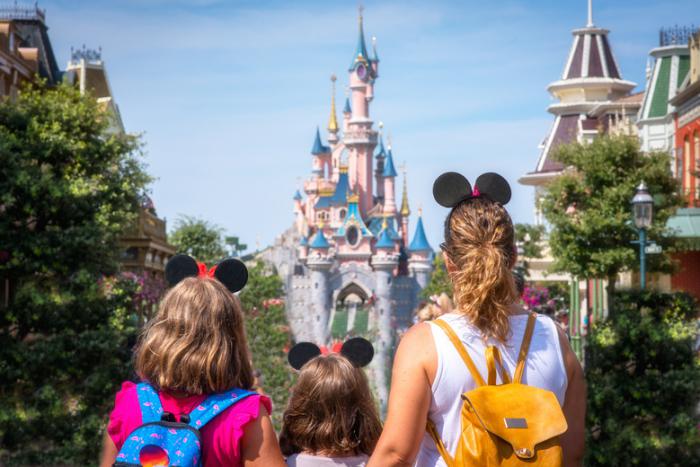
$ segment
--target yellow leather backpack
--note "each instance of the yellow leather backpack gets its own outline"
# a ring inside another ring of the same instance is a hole
[[[476,383],[476,388],[461,395],[463,402],[461,413],[461,432],[454,459],[448,452],[438,434],[434,424],[429,419],[427,429],[448,467],[477,466],[511,466],[534,465],[547,467],[563,465],[562,450],[558,437],[567,430],[566,419],[554,393],[540,388],[521,384],[522,377],[537,315],[532,313],[528,320],[515,371],[512,381],[502,362],[498,348],[493,346],[486,348],[486,360],[488,371],[488,384],[485,383],[465,348],[453,330],[446,322],[439,319],[434,321],[447,335],[459,353]],[[496,370],[500,373],[503,384],[496,386]]]

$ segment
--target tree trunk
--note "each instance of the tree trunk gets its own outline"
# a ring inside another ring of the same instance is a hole
[[[615,292],[616,280],[618,275],[617,273],[613,273],[608,275],[607,282],[608,280],[607,293],[607,298],[608,310],[607,316],[610,317],[613,312],[613,301]]]

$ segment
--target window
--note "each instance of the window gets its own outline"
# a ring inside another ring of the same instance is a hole
[[[345,209],[341,209],[339,212],[339,214],[340,220],[344,220],[346,216],[347,213]]]
[[[355,247],[357,246],[360,240],[360,234],[356,226],[351,226],[347,229],[346,234],[346,239],[350,246]]]

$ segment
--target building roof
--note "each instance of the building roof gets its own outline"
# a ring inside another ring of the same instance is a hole
[[[330,244],[323,233],[322,228],[319,228],[310,245],[310,249],[326,249],[330,247]]]
[[[375,246],[378,249],[392,249],[396,246],[392,239],[388,229],[385,228],[380,232],[378,241]]]
[[[608,30],[592,26],[580,29],[573,30],[574,39],[562,76],[563,80],[582,78],[604,78],[621,79],[621,74],[608,39]]]
[[[315,205],[315,209],[321,209],[333,207],[342,206],[346,204],[348,200],[348,194],[350,190],[349,180],[347,170],[341,169],[338,181],[336,184],[333,194],[329,196],[320,196]]]
[[[317,126],[314,142],[311,150],[311,154],[314,155],[326,154],[330,153],[330,148],[322,144],[320,135],[320,131]]]
[[[412,240],[409,246],[409,251],[432,251],[432,248],[428,242],[424,229],[422,220],[422,216],[419,215],[415,232]]]
[[[393,156],[391,148],[389,148],[386,154],[386,157],[384,163],[383,177],[395,177],[398,175],[393,162]]]
[[[380,133],[379,140],[379,142],[376,150],[374,156],[379,158],[379,157],[383,158],[386,154],[385,148],[384,147],[383,138]]]
[[[410,211],[408,198],[407,187],[406,173],[404,172],[403,190],[402,197],[402,201],[400,211],[402,217],[406,218],[410,215]]]
[[[358,40],[355,52],[349,70],[350,71],[354,70],[357,64],[363,61],[366,63],[370,63],[370,58],[367,52],[366,44],[364,36],[363,26],[363,22],[362,13],[359,16],[359,23]]]
[[[356,195],[352,195],[348,197],[348,210],[344,222],[338,229],[335,234],[335,236],[341,237],[345,235],[347,228],[353,225],[361,232],[362,236],[367,236],[372,237],[373,235],[371,231],[366,226],[361,216],[358,205],[359,197]]]
[[[296,190],[296,192],[293,198],[293,200],[298,201],[302,200],[302,196],[299,190]]]
[[[308,238],[306,236],[302,236],[300,240],[300,246],[307,246],[309,245]]]
[[[346,114],[350,114],[352,111],[350,103],[349,97],[346,97],[345,103],[343,111]]]
[[[671,43],[662,30],[660,34],[660,46],[651,50],[650,55],[655,60],[647,85],[642,107],[640,111],[640,120],[664,118],[673,111],[673,106],[668,102],[675,97],[683,82],[688,75],[690,67],[690,57],[687,42]]]
[[[667,227],[673,230],[673,235],[678,238],[693,239],[700,240],[700,208],[684,208],[677,210],[674,216],[670,217],[667,223]]]

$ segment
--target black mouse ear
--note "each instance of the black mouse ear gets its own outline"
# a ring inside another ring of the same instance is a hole
[[[217,265],[214,274],[215,277],[232,292],[235,293],[243,289],[248,280],[248,272],[244,263],[237,259],[230,258],[222,261]]]
[[[437,203],[445,207],[452,208],[465,199],[472,195],[472,189],[468,180],[461,174],[454,172],[446,172],[439,176],[435,181],[433,185],[433,194]]]
[[[178,254],[169,259],[165,267],[165,275],[166,281],[170,287],[175,285],[187,277],[197,277],[199,270],[198,265],[194,259],[188,255],[182,254]]]
[[[371,343],[367,340],[361,337],[356,337],[350,339],[343,344],[340,353],[353,363],[356,367],[363,367],[367,365],[372,361],[374,354],[374,349]]]
[[[320,348],[315,344],[308,342],[300,342],[291,349],[288,354],[288,362],[293,369],[299,370],[308,362],[321,354]]]
[[[486,195],[491,199],[503,205],[507,204],[511,198],[511,189],[509,184],[505,178],[497,173],[490,172],[480,175],[475,182],[475,187],[481,195]]]

